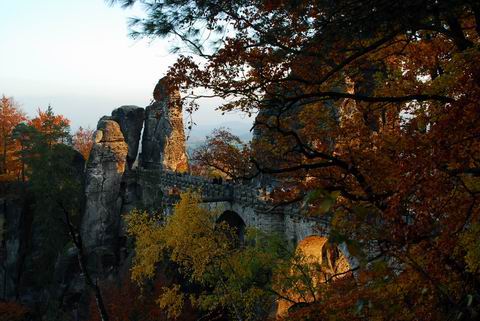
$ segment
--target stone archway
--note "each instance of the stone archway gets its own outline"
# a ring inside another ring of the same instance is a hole
[[[245,240],[245,233],[246,225],[243,219],[235,211],[227,210],[220,215],[216,221],[218,223],[224,222],[234,229],[237,238],[241,245],[242,244],[243,244]]]
[[[278,300],[277,309],[277,317],[281,317],[286,315],[288,311],[296,306],[303,306],[313,301],[315,293],[322,284],[326,282],[331,282],[350,274],[344,273],[350,271],[350,265],[347,257],[339,247],[331,247],[327,245],[328,238],[316,235],[312,235],[305,238],[298,243],[296,247],[296,255],[302,264],[313,267],[310,271],[314,273],[312,277],[310,286],[313,291],[304,291],[308,294],[297,294],[294,289],[286,291],[285,296],[289,298],[297,304],[283,299]],[[291,273],[297,273],[293,267]]]

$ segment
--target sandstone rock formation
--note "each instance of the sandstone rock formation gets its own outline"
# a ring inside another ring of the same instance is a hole
[[[100,280],[107,278],[114,280],[119,278],[118,271],[128,270],[132,254],[128,249],[121,215],[145,203],[150,208],[159,209],[163,204],[162,193],[156,186],[151,189],[155,196],[150,203],[149,191],[143,189],[136,170],[132,167],[137,158],[143,126],[145,120],[145,133],[142,141],[143,145],[142,157],[139,161],[148,168],[164,169],[182,172],[188,170],[182,114],[179,91],[169,89],[163,78],[155,88],[154,94],[155,102],[146,109],[135,106],[122,106],[114,110],[110,116],[102,117],[98,123],[94,138],[94,142],[86,168],[83,163],[76,164],[81,182],[85,182],[85,207],[78,210],[83,212],[80,225],[80,233],[86,255],[87,268],[91,276]],[[29,306],[41,306],[47,302],[54,301],[59,303],[59,308],[75,320],[86,320],[91,298],[78,264],[77,248],[65,246],[63,252],[54,254],[53,271],[48,271],[49,289],[34,288],[30,275],[38,270],[31,269],[31,258],[46,249],[38,239],[49,236],[33,226],[34,210],[34,200],[22,189],[22,194],[15,192],[0,194],[0,292],[8,299],[18,299]]]
[[[140,158],[140,163],[143,168],[153,168],[160,167],[163,169],[180,172],[184,172],[188,170],[188,165],[185,147],[185,139],[183,121],[182,107],[180,103],[180,94],[178,89],[173,89],[168,86],[165,78],[161,78],[156,86],[153,94],[155,102],[146,108],[144,131],[142,141],[142,150]]]
[[[127,161],[128,169],[132,169],[131,168],[136,159],[138,151],[145,114],[144,108],[129,105],[127,106],[122,106],[114,110],[112,113],[111,119],[115,120],[119,125],[124,137],[128,147]]]
[[[81,225],[81,233],[85,247],[88,253],[94,253],[94,264],[102,267],[114,264],[117,238],[120,221],[120,213],[121,203],[120,192],[122,177],[126,167],[128,147],[118,123],[108,119],[100,119],[94,138],[94,143],[86,170],[86,184],[85,188],[86,198],[86,206]]]

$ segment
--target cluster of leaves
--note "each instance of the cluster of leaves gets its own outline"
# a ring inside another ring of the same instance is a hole
[[[281,237],[252,230],[247,231],[247,240],[239,248],[238,235],[233,227],[224,222],[216,222],[218,215],[199,206],[199,197],[196,193],[183,193],[172,215],[166,218],[149,215],[145,212],[133,211],[126,218],[128,234],[135,239],[135,257],[132,269],[132,279],[141,285],[145,280],[155,278],[158,265],[166,260],[175,264],[179,273],[184,276],[184,282],[175,283],[163,287],[157,302],[172,318],[179,317],[186,303],[210,313],[227,310],[230,319],[243,320],[260,320],[269,315],[276,300],[283,300],[288,307],[301,302],[306,303],[318,301],[323,282],[329,282],[338,271],[333,268],[335,264],[332,259],[320,260],[313,258],[310,254],[292,250]],[[322,241],[320,249],[327,241]]]
[[[24,144],[34,144],[34,139],[41,136],[45,141],[45,147],[57,143],[69,144],[73,143],[73,147],[83,155],[87,160],[93,143],[92,139],[93,131],[89,129],[83,129],[81,126],[75,133],[72,140],[69,133],[69,120],[61,115],[54,115],[50,106],[44,111],[38,108],[37,115],[30,120],[20,108],[18,103],[11,97],[1,96],[0,105],[0,180],[4,181],[25,180],[25,160],[33,157],[28,156],[30,146]]]
[[[186,276],[189,282],[199,285],[204,289],[196,293],[190,293],[180,284],[175,284],[165,289],[158,300],[159,306],[166,310],[171,317],[179,316],[186,301],[202,309],[213,311],[223,308],[228,308],[234,318],[241,320],[252,316],[255,310],[262,307],[262,293],[258,289],[246,287],[245,282],[261,282],[266,278],[261,278],[257,274],[261,272],[262,262],[254,262],[257,257],[248,255],[235,247],[234,234],[229,226],[224,223],[215,224],[215,214],[204,209],[199,206],[199,196],[194,193],[186,193],[181,195],[181,200],[175,207],[174,214],[168,217],[164,225],[159,219],[137,211],[132,212],[127,218],[128,233],[136,239],[136,255],[132,272],[133,279],[140,283],[146,278],[153,277],[158,263],[164,258],[164,252],[173,263],[178,265],[179,272]],[[238,263],[242,261],[258,265],[255,271],[249,270],[254,266]]]
[[[12,180],[18,177],[21,171],[21,164],[16,153],[19,149],[18,143],[13,136],[13,129],[20,123],[26,120],[25,114],[19,109],[18,105],[13,98],[9,98],[2,96],[0,103],[0,139],[1,157],[0,170],[1,180]]]
[[[155,296],[158,292],[160,282],[156,279],[154,284],[150,287],[153,289],[146,289],[142,292],[140,287],[133,283],[128,276],[121,278],[116,282],[105,280],[102,284],[102,295],[106,303],[109,320],[114,321],[134,320],[151,321],[155,321],[166,320],[165,315],[161,310],[155,300]],[[89,312],[89,321],[101,321],[96,302],[93,296],[90,301]]]
[[[251,152],[249,144],[245,143],[237,136],[231,133],[227,129],[219,128],[213,131],[211,135],[206,137],[206,141],[194,151],[192,157],[196,174],[214,176],[215,172],[222,176],[231,179],[236,180],[250,176],[253,170],[250,161]]]
[[[81,153],[85,160],[88,160],[93,144],[93,136],[94,132],[92,129],[88,128],[79,127],[79,129],[74,133],[73,138],[73,145],[75,149]]]
[[[327,287],[324,301],[303,310],[306,319],[438,320],[443,319],[473,320],[480,314],[480,282],[476,230],[479,223],[480,127],[479,107],[480,95],[480,7],[476,1],[460,0],[352,1],[348,0],[288,1],[259,0],[255,1],[140,1],[146,4],[146,18],[135,20],[134,33],[149,37],[176,35],[201,59],[182,55],[169,72],[170,79],[189,94],[196,87],[204,87],[217,96],[230,99],[221,108],[225,110],[259,111],[255,126],[259,138],[253,145],[254,164],[258,170],[288,182],[292,200],[319,191],[306,205],[313,215],[327,214],[332,223],[332,240],[347,244],[359,257],[358,280],[345,283],[343,287]],[[215,47],[206,48],[208,38],[215,40]],[[136,3],[131,0],[112,2]]]

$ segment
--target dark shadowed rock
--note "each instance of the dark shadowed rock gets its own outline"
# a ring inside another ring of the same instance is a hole
[[[25,219],[24,219],[27,206],[25,206],[23,197],[18,194],[3,196],[0,200],[0,280],[2,297],[6,299],[14,299],[18,291],[19,283],[19,277],[22,273],[22,264],[25,254],[25,245],[27,241],[25,233],[26,228]]]
[[[127,159],[128,169],[131,169],[134,162],[135,162],[137,155],[140,141],[141,133],[145,116],[145,112],[144,108],[139,107],[135,106],[121,106],[113,111],[112,114],[111,119],[115,120],[119,125],[128,146],[128,152]]]
[[[185,146],[185,139],[183,121],[182,107],[180,101],[180,94],[178,89],[169,88],[164,77],[156,85],[153,95],[156,102],[146,108],[145,119],[145,126],[142,141],[142,152],[140,158],[141,166],[145,168],[159,168],[180,172],[184,172],[188,170],[188,164]]]

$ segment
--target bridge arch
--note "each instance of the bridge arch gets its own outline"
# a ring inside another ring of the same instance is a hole
[[[328,239],[327,237],[315,235],[309,235],[298,243],[296,249],[297,252],[301,252],[307,262],[317,262],[325,266],[329,271],[323,271],[327,274],[335,275],[340,273],[344,273],[350,269],[350,264],[348,259],[348,255],[343,254],[343,249],[337,246],[331,247],[327,246]]]
[[[335,247],[328,246],[328,237],[317,235],[309,235],[298,242],[295,249],[295,265],[292,261],[292,266],[299,264],[304,266],[302,273],[306,270],[310,274],[311,282],[307,284],[296,284],[299,289],[305,288],[305,293],[301,294],[296,293],[295,290],[288,290],[282,294],[292,300],[290,301],[279,299],[277,303],[277,316],[282,317],[286,315],[290,310],[296,307],[302,307],[315,300],[316,293],[318,293],[323,283],[328,282],[332,282],[343,277],[350,275],[348,272],[351,268],[349,257],[348,253],[344,253],[343,247],[333,246]],[[295,273],[299,272],[293,267],[290,272],[294,278]],[[298,303],[290,302],[293,301]]]
[[[246,224],[242,218],[237,212],[230,210],[226,210],[217,218],[216,223],[219,223],[224,222],[234,229],[237,238],[242,245],[245,239],[245,234]]]

